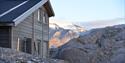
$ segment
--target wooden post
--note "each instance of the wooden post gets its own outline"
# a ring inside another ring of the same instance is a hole
[[[20,39],[18,37],[17,47],[17,51],[19,51],[20,47]]]
[[[35,24],[34,17],[34,12],[32,15],[32,54],[36,53],[34,51],[34,42],[35,38],[34,35],[35,31],[34,28],[35,30],[34,22]]]

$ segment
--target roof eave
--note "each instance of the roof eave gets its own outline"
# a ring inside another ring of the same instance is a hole
[[[44,4],[44,6],[46,9],[48,13],[49,18],[50,17],[55,16],[54,10],[53,9],[49,0]]]
[[[0,26],[13,26],[16,25],[12,22],[3,22],[1,23],[0,21]]]
[[[27,17],[35,11],[37,10],[35,9],[37,9],[44,5],[48,0],[41,0],[40,2],[31,8],[27,11],[22,14],[18,17],[13,20],[15,25],[13,26],[15,26],[21,22]]]

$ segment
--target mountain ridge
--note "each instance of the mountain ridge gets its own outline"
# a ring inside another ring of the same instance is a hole
[[[68,28],[62,27],[55,23],[50,23],[50,29],[49,36],[50,34],[49,38],[50,42],[49,40],[49,47],[53,47],[51,48],[56,47],[58,47],[64,44],[70,40],[74,38],[77,38],[79,35],[79,33],[84,31],[86,30],[82,27],[74,24],[70,25],[68,25],[66,26],[70,28]]]

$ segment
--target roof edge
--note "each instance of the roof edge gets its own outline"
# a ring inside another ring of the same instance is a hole
[[[16,22],[14,23],[14,27],[15,26],[21,22],[27,17],[35,11],[37,11],[35,10],[41,7],[41,6],[45,4],[48,0],[41,0],[41,1],[31,8],[27,11],[22,14],[12,21]]]
[[[14,23],[8,23],[4,22],[6,23],[0,23],[0,26],[14,26]]]
[[[55,15],[54,11],[50,2],[50,0],[48,0],[44,5],[44,6],[47,11],[49,15],[49,17],[55,16]]]

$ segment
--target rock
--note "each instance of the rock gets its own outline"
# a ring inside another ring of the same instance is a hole
[[[99,29],[96,29],[86,32],[87,34],[83,35],[78,38],[79,40],[80,41],[84,44],[90,43],[94,43],[92,44],[96,43],[99,38],[101,38],[102,34],[103,34],[102,30]],[[99,31],[97,32],[96,30],[97,30]],[[90,33],[88,33],[88,32],[89,32]]]
[[[51,48],[50,51],[50,58],[55,58],[58,53],[58,48]]]
[[[111,58],[111,63],[125,63],[125,54],[120,54],[119,55],[113,56],[112,60]]]
[[[123,47],[124,49],[125,44],[124,40],[120,40],[122,41],[116,41],[114,45],[113,44],[113,48],[118,49],[118,48],[122,48]]]
[[[99,47],[95,44],[86,44],[82,46],[84,47],[83,48],[91,50],[95,50]]]
[[[63,60],[53,59],[47,59],[46,57],[46,59],[36,56],[25,53],[14,50],[7,48],[1,48],[0,46],[0,63],[69,63]]]
[[[118,50],[114,51],[115,56],[117,53],[117,55],[120,54],[125,54],[125,48],[119,48]]]
[[[71,63],[88,63],[89,61],[89,60],[86,55],[86,52],[85,52],[80,49],[74,48],[70,48],[72,49],[67,49],[60,53],[61,54],[59,59],[61,59],[69,61]]]

